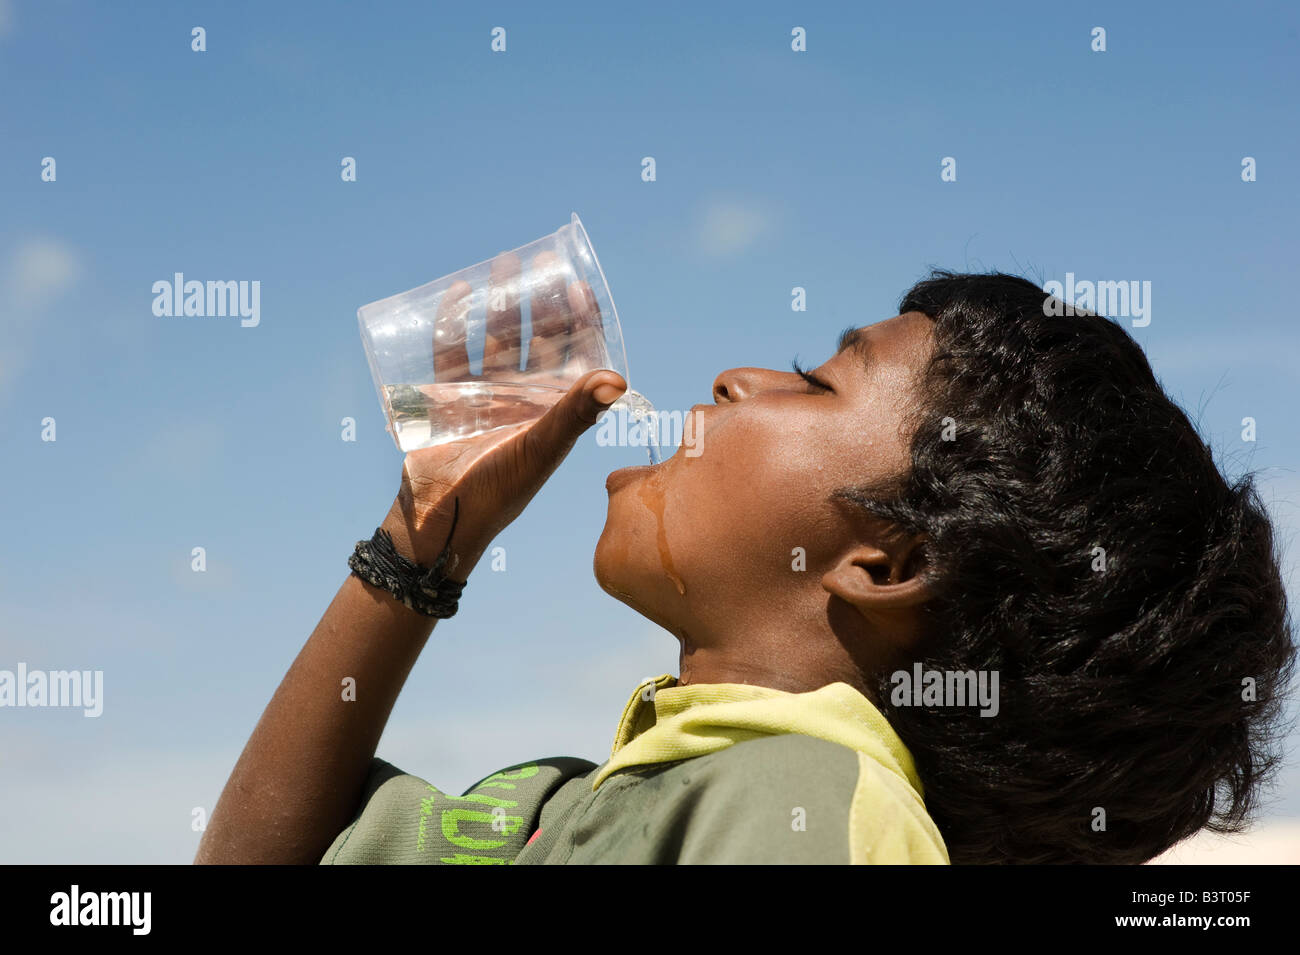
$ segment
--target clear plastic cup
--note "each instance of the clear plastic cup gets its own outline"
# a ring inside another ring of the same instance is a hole
[[[368,304],[358,310],[362,340],[390,432],[403,453],[520,424],[541,417],[587,370],[610,368],[630,382],[619,320],[606,280],[582,223],[574,212],[570,223],[549,235],[406,292]],[[611,409],[639,414],[638,397],[629,390]]]

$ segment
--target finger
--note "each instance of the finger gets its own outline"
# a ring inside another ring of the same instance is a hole
[[[582,280],[568,285],[568,295],[571,312],[573,316],[571,341],[568,355],[569,373],[577,375],[589,370],[608,367],[609,362],[599,306],[589,285]]]
[[[521,314],[519,288],[521,265],[519,258],[512,253],[503,252],[493,260],[488,290],[483,367],[483,375],[506,372],[518,372],[520,368],[521,346]]]
[[[543,470],[557,465],[573,446],[579,436],[594,424],[602,412],[617,400],[627,389],[627,383],[617,372],[599,368],[580,377],[560,400],[523,435],[525,457]]]
[[[531,372],[558,371],[564,365],[572,318],[568,300],[565,271],[559,258],[554,252],[547,250],[536,255],[531,266],[536,274],[530,303],[531,333],[528,349],[527,370]]]
[[[471,377],[466,342],[466,318],[471,302],[471,285],[461,280],[452,284],[444,293],[440,301],[435,319],[433,339],[433,357],[435,381],[440,382],[464,380]]]

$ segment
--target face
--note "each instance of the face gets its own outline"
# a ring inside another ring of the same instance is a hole
[[[793,658],[836,653],[833,649],[816,650],[812,630],[833,631],[823,577],[875,531],[867,520],[830,496],[834,490],[907,474],[910,436],[904,432],[904,417],[916,399],[914,387],[932,346],[932,320],[914,311],[858,329],[841,339],[841,349],[811,372],[814,382],[795,372],[740,367],[723,372],[712,382],[713,404],[694,406],[697,456],[688,456],[685,445],[658,467],[625,468],[608,476],[608,517],[595,554],[595,574],[604,589],[679,637],[687,655],[700,648],[767,647]],[[749,657],[739,653],[735,665],[743,670]]]

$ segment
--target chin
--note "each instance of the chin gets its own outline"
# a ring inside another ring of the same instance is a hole
[[[593,555],[592,565],[593,573],[597,581],[604,590],[608,573],[606,535],[603,531],[597,542]]]
[[[629,560],[631,549],[631,535],[628,529],[611,525],[608,519],[596,543],[592,565],[597,582],[608,592],[621,591],[632,589],[629,572]]]
[[[661,626],[666,626],[651,608],[642,602],[640,590],[635,581],[635,575],[627,562],[630,550],[628,531],[609,528],[608,522],[597,543],[593,557],[593,573],[601,589],[612,597]]]

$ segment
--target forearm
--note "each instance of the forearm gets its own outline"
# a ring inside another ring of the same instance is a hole
[[[433,618],[415,612],[382,591],[349,576],[268,704],[227,783],[196,854],[196,863],[316,863],[354,815],[374,752],[394,703],[432,629]],[[398,553],[422,567],[433,568],[446,550],[441,572],[451,580],[465,581],[493,538],[521,512],[584,431],[626,390],[626,382],[613,371],[599,369],[583,374],[545,414],[525,427],[508,428],[471,442],[455,441],[409,453],[404,460],[402,484],[383,525]],[[355,700],[344,694],[346,679],[354,680]]]
[[[195,863],[315,864],[355,813],[375,749],[397,697],[432,630],[434,619],[411,611],[385,592],[350,575],[344,582],[266,708],[225,787],[197,852]],[[385,521],[401,551],[408,549],[400,528]]]

